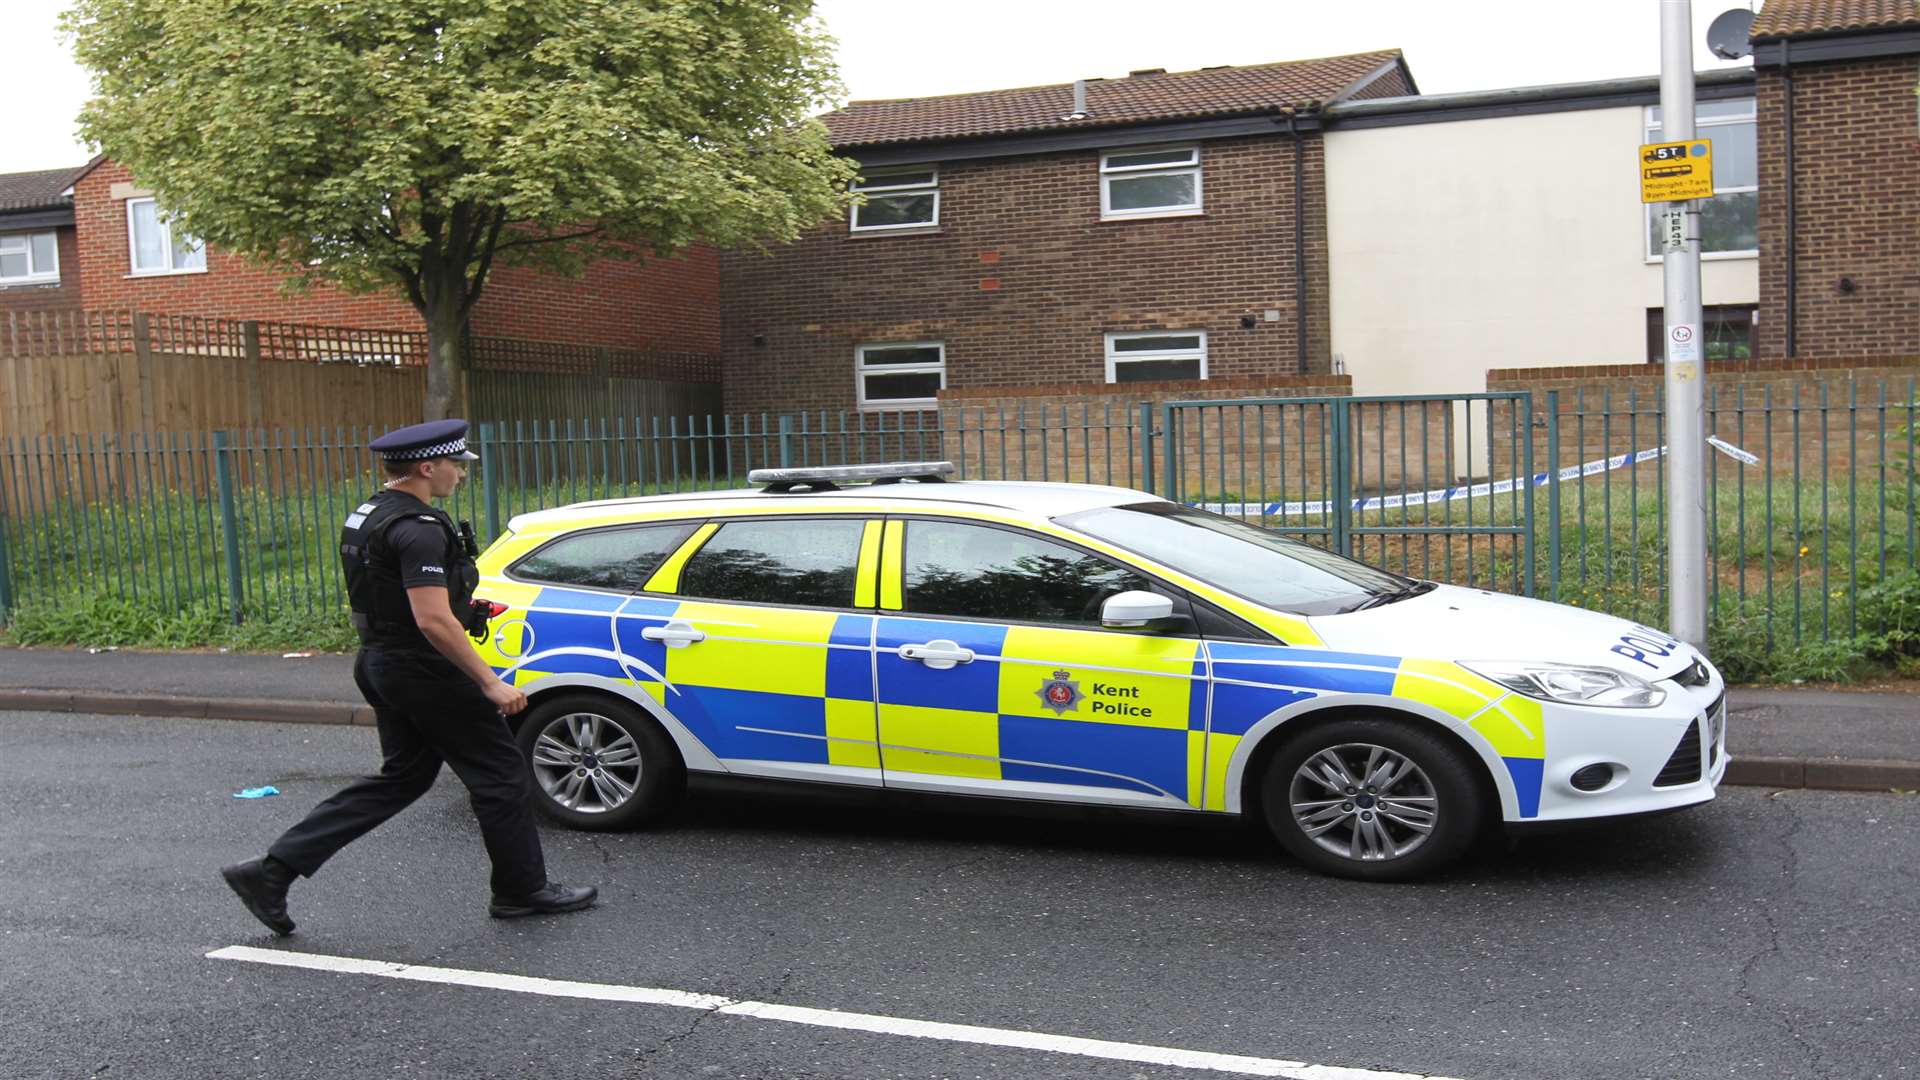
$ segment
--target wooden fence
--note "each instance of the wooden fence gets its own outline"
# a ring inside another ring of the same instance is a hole
[[[0,341],[0,429],[9,436],[66,438],[132,432],[201,432],[225,429],[319,429],[366,425],[389,427],[419,420],[423,414],[427,349],[425,333],[101,311],[8,312]],[[476,336],[466,344],[470,419],[510,422],[605,416],[627,418],[716,413],[720,410],[717,358]]]

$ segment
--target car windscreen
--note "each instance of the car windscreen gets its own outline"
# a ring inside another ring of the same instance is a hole
[[[1082,511],[1054,519],[1059,524],[1133,552],[1262,605],[1279,610],[1308,615],[1330,614],[1352,609],[1370,598],[1406,589],[1410,580],[1236,519],[1169,502],[1156,501]]]

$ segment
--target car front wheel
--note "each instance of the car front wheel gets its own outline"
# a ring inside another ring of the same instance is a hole
[[[1391,719],[1368,717],[1338,720],[1306,729],[1281,744],[1262,779],[1262,808],[1269,828],[1284,849],[1311,867],[1335,876],[1374,881],[1397,881],[1419,877],[1457,858],[1473,842],[1481,827],[1484,809],[1469,760],[1443,737]]]
[[[570,694],[544,701],[530,710],[516,737],[534,778],[534,803],[548,816],[573,828],[610,831],[655,821],[670,811],[684,792],[685,768],[672,742],[653,720],[631,707],[595,694]]]

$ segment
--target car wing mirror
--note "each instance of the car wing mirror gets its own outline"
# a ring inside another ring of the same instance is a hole
[[[1104,601],[1101,608],[1101,623],[1103,627],[1119,629],[1148,627],[1173,616],[1173,600],[1169,597],[1141,590],[1130,590],[1113,595]]]

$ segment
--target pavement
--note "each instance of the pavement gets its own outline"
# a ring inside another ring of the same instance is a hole
[[[215,868],[248,856],[378,759],[375,732],[363,727],[5,711],[0,716],[0,1071],[4,1080],[545,1080],[1203,1080],[1258,1075],[1313,1080],[1773,1080],[1920,1079],[1920,796],[1738,787],[1691,811],[1487,847],[1428,882],[1381,886],[1318,876],[1240,823],[1195,816],[997,815],[973,806],[874,804],[860,793],[701,788],[655,828],[601,833],[542,827],[547,867],[556,880],[600,886],[594,910],[549,919],[489,920],[485,852],[461,785],[447,772],[427,795],[292,888],[293,937],[274,939],[236,903]],[[281,796],[235,800],[234,790],[266,783]],[[1100,1041],[1162,1051],[1118,1059]]]
[[[351,675],[352,656],[323,654],[293,657],[241,653],[0,648],[0,709],[130,716],[176,717],[372,726],[372,712],[358,696]],[[1728,751],[1733,758],[1725,782],[1737,785],[1867,791],[1920,790],[1920,693],[1788,688],[1733,687],[1729,693]]]

